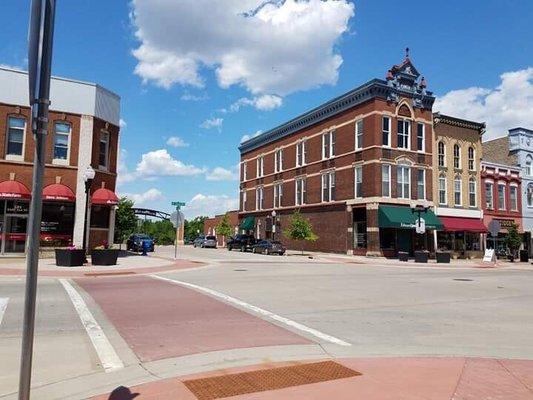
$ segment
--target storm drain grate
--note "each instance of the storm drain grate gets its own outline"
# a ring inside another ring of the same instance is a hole
[[[208,400],[217,399],[239,395],[273,390],[333,380],[358,376],[362,374],[332,361],[324,361],[315,363],[284,367],[240,373],[185,381],[183,382],[190,391],[200,400]]]

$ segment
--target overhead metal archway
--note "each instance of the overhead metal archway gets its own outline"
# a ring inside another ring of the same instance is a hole
[[[165,220],[170,220],[171,215],[165,212],[160,211],[151,209],[139,208],[132,208],[133,212],[134,211],[135,215],[139,215],[147,217],[153,217]]]

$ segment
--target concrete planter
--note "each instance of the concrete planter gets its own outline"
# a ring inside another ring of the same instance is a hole
[[[450,263],[451,256],[450,252],[436,252],[436,259],[437,263]]]
[[[120,251],[119,249],[104,249],[100,250],[94,249],[91,252],[91,260],[93,265],[116,265],[118,256]]]
[[[429,258],[429,252],[425,251],[415,251],[415,262],[418,263],[427,263]]]
[[[406,262],[408,261],[409,253],[405,252],[398,251],[398,257],[399,261]]]
[[[84,250],[80,249],[76,249],[72,250],[68,249],[55,249],[56,266],[68,266],[66,267],[83,266],[85,258]]]

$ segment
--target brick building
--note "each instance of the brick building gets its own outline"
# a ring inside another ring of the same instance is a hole
[[[240,213],[241,227],[254,231],[259,237],[271,237],[274,224],[278,233],[285,228],[292,213],[298,209],[309,219],[319,238],[316,242],[306,244],[308,250],[331,251],[351,254],[394,255],[397,250],[412,251],[416,248],[435,248],[432,230],[443,227],[433,212],[433,146],[434,140],[432,108],[434,97],[407,55],[401,64],[393,66],[386,75],[386,80],[374,79],[310,111],[241,144],[240,199]],[[411,210],[416,204],[429,208],[424,217],[428,231],[423,235],[414,234],[415,216]],[[296,244],[283,237],[284,243],[290,248],[297,248]],[[275,219],[271,216],[273,209],[276,213]]]
[[[51,83],[51,100],[48,131],[46,142],[46,160],[43,196],[43,215],[41,238],[43,245],[65,245],[69,242],[82,247],[86,201],[84,174],[89,164],[96,172],[90,191],[89,240],[90,248],[107,240],[112,243],[114,227],[114,207],[118,200],[114,193],[116,181],[119,132],[120,98],[115,94],[95,84],[54,77]],[[26,72],[0,67],[0,229],[2,233],[1,253],[25,252],[28,211],[32,188],[32,176],[34,152],[34,142],[31,130],[30,111],[28,104],[28,78]]]
[[[481,185],[481,160],[483,156],[482,137],[485,130],[485,124],[434,113],[434,123],[435,139],[433,151],[435,155],[436,169],[434,185],[435,212],[443,224],[443,231],[436,232],[437,240],[437,247],[442,250],[452,251],[458,257],[480,257],[482,253],[482,235],[488,231],[483,223],[483,212],[479,194]]]
[[[204,235],[212,235],[216,236],[217,240],[217,246],[224,247],[226,243],[228,238],[221,235],[217,234],[216,229],[221,221],[225,214],[221,214],[211,218],[209,218],[204,221]],[[239,227],[238,210],[237,210],[227,212],[229,218],[229,222],[235,234],[238,233]]]

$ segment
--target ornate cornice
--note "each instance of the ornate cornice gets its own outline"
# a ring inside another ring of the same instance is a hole
[[[464,128],[477,130],[481,134],[485,133],[486,125],[484,122],[481,123],[458,118],[446,115],[436,112],[433,116],[434,124],[444,123],[445,124]]]

